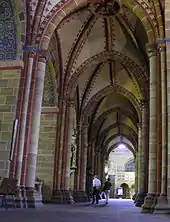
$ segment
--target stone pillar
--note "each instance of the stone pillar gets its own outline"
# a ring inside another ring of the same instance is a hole
[[[57,157],[55,160],[55,166],[54,173],[55,185],[52,197],[52,202],[54,203],[58,203],[69,204],[74,202],[69,188],[70,176],[70,164],[72,140],[73,128],[73,110],[74,104],[66,98],[63,98],[60,102],[60,106],[61,110],[60,115],[60,121],[61,125],[60,125],[58,133],[58,142],[56,152]]]
[[[62,161],[63,149],[64,143],[63,145],[64,139],[65,125],[66,111],[67,107],[66,106],[67,104],[65,100],[60,98],[58,106],[59,106],[59,113],[57,119],[57,129],[56,142],[56,146],[54,158],[54,168],[53,185],[53,194],[55,197],[57,192],[57,196],[62,196],[61,191],[60,192],[61,183],[62,165]],[[62,199],[62,197],[61,198],[58,199]]]
[[[28,154],[30,138],[31,128],[31,124],[32,112],[34,103],[36,80],[36,76],[38,65],[39,58],[39,54],[37,54],[34,56],[34,60],[32,72],[32,77],[30,89],[29,98],[28,108],[27,115],[26,128],[25,137],[24,150],[22,164],[21,182],[22,185],[24,185],[26,184],[26,180],[27,162]],[[25,193],[24,196],[25,200],[26,199],[25,197]]]
[[[31,126],[30,143],[29,147],[27,165],[26,185],[27,200],[28,202],[28,207],[35,207],[35,199],[34,195],[35,189],[34,191],[35,181],[36,170],[37,156],[38,148],[39,134],[40,124],[41,110],[43,94],[44,85],[44,81],[46,64],[46,59],[41,57],[39,59],[36,77],[35,95],[32,115]]]
[[[90,199],[90,194],[92,190],[91,191],[92,177],[92,144],[90,143],[88,144],[87,161],[86,176],[86,191],[89,201]]]
[[[32,71],[34,59],[34,54],[32,53],[30,53],[28,59],[28,66],[27,70],[26,81],[24,91],[24,95],[22,107],[22,114],[20,126],[19,139],[18,151],[17,155],[16,172],[17,186],[23,185],[24,184],[20,184],[21,180],[22,165],[24,148],[25,136],[26,128],[27,112],[28,108],[29,96],[30,89],[32,76]]]
[[[25,196],[24,189],[24,185],[26,184],[22,184],[22,168],[24,153],[24,147],[26,131],[27,114],[28,112],[29,98],[31,83],[32,75],[34,60],[34,53],[29,53],[28,58],[28,66],[27,70],[25,83],[24,90],[24,94],[23,98],[22,109],[20,125],[19,138],[17,154],[16,161],[16,173],[15,177],[17,180],[17,188],[18,186],[16,197],[16,206],[18,207],[22,207],[22,201],[24,204],[24,194]]]
[[[135,160],[135,202],[136,204],[136,200],[138,192],[138,153],[136,153]]]
[[[102,152],[101,154],[101,179],[102,185],[104,183],[106,179],[105,176],[105,160],[106,158],[104,154]]]
[[[138,193],[140,193],[141,188],[142,190],[142,186],[141,177],[142,177],[141,172],[143,173],[142,169],[143,165],[142,167],[143,160],[143,158],[142,154],[143,156],[142,149],[142,143],[141,139],[142,141],[141,128],[141,123],[138,123],[138,150],[137,154],[138,158]]]
[[[157,198],[158,198],[161,192],[161,176],[162,152],[162,107],[161,90],[161,72],[160,57],[160,53],[157,53],[157,128],[157,137],[156,135],[157,140],[156,163],[157,167],[156,168],[156,190]]]
[[[161,187],[161,193],[159,198],[158,199],[157,204],[155,207],[156,211],[165,210],[165,211],[170,209],[170,206],[168,205],[167,194],[167,178],[168,154],[168,135],[167,137],[168,129],[168,124],[167,105],[167,79],[166,60],[166,51],[164,46],[159,46],[160,50],[161,68],[161,84],[162,92],[161,90],[162,102],[162,168]]]
[[[76,193],[79,189],[80,175],[80,171],[81,155],[81,138],[82,140],[81,135],[82,137],[81,132],[81,125],[82,125],[80,121],[77,125],[77,135],[76,142],[77,146],[76,161],[76,165],[77,167],[75,173],[75,181],[74,190]]]
[[[142,213],[148,213],[153,211],[155,205],[156,193],[156,131],[157,133],[156,124],[156,117],[157,109],[156,111],[157,106],[156,99],[157,93],[156,89],[157,79],[156,77],[157,73],[157,65],[156,67],[157,59],[157,54],[156,47],[152,46],[148,51],[150,64],[150,93],[149,108],[150,112],[149,117],[149,170],[148,175],[149,173],[148,180],[148,193],[146,197],[145,196],[145,201],[143,205]]]
[[[149,122],[148,115],[149,113],[148,101],[144,100],[143,99],[141,104],[142,106],[142,147],[144,158],[143,157],[144,163],[144,173],[143,177],[145,178],[143,182],[144,182],[144,189],[145,197],[148,191],[148,176],[149,160]]]
[[[64,135],[63,148],[62,162],[61,177],[61,184],[60,188],[62,193],[62,203],[72,203],[74,202],[71,194],[69,188],[70,173],[71,147],[72,143],[73,125],[73,110],[74,104],[70,102],[67,102],[66,106],[66,110],[65,125]]]
[[[88,127],[87,125],[83,125],[80,121],[78,125],[78,129],[77,148],[77,166],[75,178],[75,185],[74,196],[74,200],[77,202],[84,202],[89,200],[85,191],[86,185],[86,176],[87,158],[88,140]]]
[[[61,189],[68,190],[69,190],[69,184],[70,166],[71,148],[72,141],[73,127],[73,104],[67,102],[67,115],[65,119],[65,127],[64,134],[63,151],[62,165],[61,176]]]
[[[90,158],[92,158],[91,162],[92,166],[92,173],[94,177],[95,169],[95,144],[92,145],[92,149],[91,153],[92,157]]]
[[[82,134],[81,153],[81,157],[80,174],[80,180],[79,189],[81,193],[81,201],[88,201],[87,195],[86,192],[86,175],[87,161],[87,157],[88,141],[88,125],[83,125],[82,128]]]
[[[148,134],[147,130],[148,126],[147,121],[148,120],[147,115],[147,102],[144,100],[142,100],[141,103],[142,121],[140,125],[139,123],[138,140],[138,152],[139,152],[138,156],[139,160],[138,161],[139,167],[138,172],[139,176],[138,183],[138,194],[136,198],[136,205],[137,207],[141,207],[144,202],[144,199],[146,195],[147,191],[147,187],[146,185],[148,181],[147,179],[148,165]]]
[[[77,150],[76,139],[77,133],[75,129],[73,127],[74,134],[72,134],[72,138],[71,151],[72,157],[71,155],[70,162],[71,160],[70,165],[70,171],[71,169],[70,176],[70,189],[73,193],[74,189],[75,175],[75,169],[77,168],[76,163],[76,154]]]
[[[103,160],[101,150],[99,151],[98,160],[98,174],[99,178],[101,181],[102,183],[103,181],[103,162],[102,158]]]
[[[144,188],[143,187],[143,179],[144,181],[143,174],[144,169],[143,158],[144,158],[143,156],[142,147],[143,149],[142,144],[142,129],[141,125],[143,124],[139,123],[138,126],[138,149],[137,154],[138,162],[137,177],[138,185],[137,183],[138,187],[138,190],[137,188],[138,192],[136,198],[136,206],[142,206],[140,205],[144,203],[141,203],[141,196],[143,192]]]

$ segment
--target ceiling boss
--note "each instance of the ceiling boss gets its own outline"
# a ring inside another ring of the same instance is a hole
[[[120,1],[122,0],[89,0],[89,8],[92,13],[97,14],[101,14],[101,15],[106,17],[111,16],[117,15],[120,11],[121,7],[121,3]]]

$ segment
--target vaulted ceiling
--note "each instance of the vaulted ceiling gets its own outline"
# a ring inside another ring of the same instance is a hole
[[[141,109],[140,105],[141,99],[147,99],[148,95],[149,65],[146,49],[146,45],[148,42],[147,35],[145,29],[151,26],[156,29],[158,26],[156,19],[159,13],[156,12],[164,1],[154,0],[134,0],[127,2],[122,0],[121,11],[115,16],[103,16],[99,13],[101,9],[98,6],[92,9],[89,1],[83,0],[66,0],[62,1],[58,0],[31,0],[30,23],[33,26],[40,11],[42,12],[40,22],[40,28],[36,40],[39,41],[46,25],[49,23],[49,27],[45,33],[44,42],[50,41],[49,51],[58,67],[57,74],[59,78],[57,87],[60,87],[61,79],[63,79],[62,85],[66,89],[70,87],[66,94],[75,99],[77,112],[76,113],[77,121],[83,121],[89,124],[89,142],[95,143],[96,149],[106,152],[114,148],[121,142],[125,143],[134,153],[137,148],[138,132],[137,124],[141,121]],[[141,13],[143,13],[142,17],[141,21],[137,16]],[[48,44],[45,43],[42,48],[46,50]],[[133,5],[133,9],[130,9],[129,5]],[[146,25],[144,28],[142,22]]]
[[[73,82],[73,93],[76,99],[79,118],[83,117],[88,120],[89,126],[89,140],[95,141],[96,149],[101,149],[106,152],[111,147],[121,141],[127,145],[133,152],[137,147],[137,135],[138,133],[137,124],[140,118],[140,100],[146,96],[148,91],[148,60],[146,50],[147,37],[142,24],[136,16],[125,7],[122,8],[121,13],[117,16],[104,17],[99,14],[93,14],[87,5],[73,12],[62,21],[56,30],[55,34],[60,50],[60,66],[62,63],[62,71],[64,75],[70,76],[69,82]]]

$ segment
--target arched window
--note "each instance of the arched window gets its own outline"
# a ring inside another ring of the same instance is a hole
[[[134,159],[132,159],[128,161],[125,165],[125,172],[134,172],[135,170],[135,164]]]

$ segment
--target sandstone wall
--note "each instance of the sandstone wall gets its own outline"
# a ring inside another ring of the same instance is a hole
[[[20,70],[0,70],[0,176],[3,177],[8,176],[9,166],[9,158],[11,146],[12,133],[13,129],[13,121],[15,120],[16,110],[17,101],[19,88],[20,76]]]
[[[38,151],[37,165],[37,169],[36,176],[40,179],[44,181],[45,192],[46,194],[46,199],[50,198],[50,193],[52,188],[53,182],[53,177],[54,159],[54,155],[56,140],[56,133],[57,115],[56,113],[57,107],[47,107],[43,107],[42,110],[41,118],[40,133]]]

